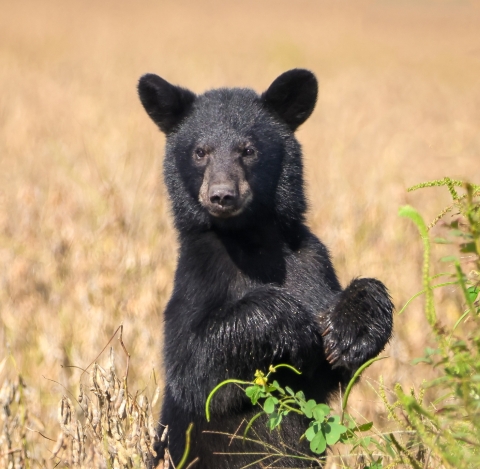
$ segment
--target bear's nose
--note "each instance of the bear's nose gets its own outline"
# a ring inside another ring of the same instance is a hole
[[[216,185],[210,188],[210,202],[215,205],[218,205],[222,207],[230,207],[236,204],[237,194],[233,187],[229,185],[225,185]]]

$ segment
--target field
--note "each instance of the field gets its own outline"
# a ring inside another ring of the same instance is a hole
[[[409,193],[405,190],[416,183],[448,176],[480,183],[480,8],[466,1],[367,1],[273,0],[230,2],[216,0],[180,1],[0,0],[0,337],[0,383],[21,373],[27,387],[34,424],[34,452],[48,458],[54,443],[35,432],[56,440],[58,403],[67,391],[77,396],[82,372],[101,352],[121,323],[124,327],[123,339],[130,356],[129,386],[151,397],[161,382],[162,311],[171,291],[177,244],[161,175],[164,138],[145,114],[136,95],[136,82],[144,72],[155,72],[170,81],[198,92],[217,86],[247,86],[263,92],[279,73],[296,66],[312,69],[321,83],[316,111],[297,133],[305,154],[310,227],[329,247],[343,285],[355,276],[374,276],[388,284],[398,310],[421,287],[422,242],[411,223],[398,217],[398,208],[407,203],[415,206],[431,221],[448,202],[448,193],[439,189]],[[419,384],[425,376],[421,367],[410,364],[430,344],[420,298],[395,320],[395,336],[385,352],[390,358],[372,366],[350,400],[358,413],[384,426],[381,404],[371,388],[382,374],[386,383]],[[452,288],[437,292],[446,324],[456,320],[458,298]],[[127,361],[117,340],[113,343],[121,373]],[[98,359],[100,363],[108,361],[108,351]]]

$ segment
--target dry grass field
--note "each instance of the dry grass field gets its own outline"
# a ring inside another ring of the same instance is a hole
[[[57,408],[63,394],[78,395],[82,371],[97,357],[120,324],[124,324],[124,343],[131,355],[129,385],[151,398],[161,381],[162,311],[170,294],[176,258],[176,240],[161,175],[164,138],[144,113],[136,94],[138,76],[151,71],[197,92],[220,86],[248,86],[262,92],[279,73],[296,66],[313,70],[321,82],[317,110],[297,134],[304,148],[310,205],[309,222],[314,232],[329,246],[342,283],[355,276],[376,276],[388,284],[398,309],[421,288],[421,243],[416,229],[396,212],[408,202],[432,220],[448,201],[447,191],[432,189],[407,194],[406,188],[419,182],[448,176],[480,183],[480,7],[469,1],[385,1],[261,0],[227,1],[145,0],[141,2],[104,0],[0,0],[0,383],[21,373],[30,401],[30,451],[40,459],[49,457],[58,433]],[[350,400],[358,413],[385,425],[382,405],[371,388],[382,373],[386,383],[419,383],[425,377],[421,367],[409,364],[430,343],[420,298],[396,319],[395,336],[386,352],[390,358],[372,366]],[[455,291],[438,291],[444,322],[456,320]],[[119,368],[123,374],[126,359],[117,340],[113,342]],[[98,361],[108,363],[108,351]],[[152,409],[157,416],[160,402]]]

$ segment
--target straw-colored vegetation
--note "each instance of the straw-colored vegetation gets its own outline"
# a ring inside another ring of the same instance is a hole
[[[216,86],[250,86],[262,92],[279,73],[296,66],[312,69],[321,81],[317,110],[297,134],[304,148],[310,205],[309,220],[314,232],[329,246],[343,284],[356,275],[379,277],[388,285],[398,308],[421,289],[422,250],[415,227],[397,215],[398,207],[409,202],[432,220],[447,203],[448,196],[405,192],[410,185],[446,176],[480,181],[480,8],[463,1],[386,1],[330,2],[318,0],[174,1],[0,0],[0,382],[0,467],[53,467],[64,460],[73,465],[83,450],[91,467],[107,455],[116,464],[140,465],[153,436],[151,417],[157,418],[161,399],[155,394],[161,385],[162,311],[169,296],[176,257],[176,242],[160,172],[164,141],[140,106],[135,89],[138,77],[149,70],[197,92]],[[369,385],[382,375],[387,388],[400,381],[406,389],[426,377],[424,368],[409,364],[430,343],[421,301],[414,301],[396,321],[395,336],[385,353],[391,357],[372,366],[349,399],[357,414],[385,426],[385,408]],[[124,344],[131,356],[128,377],[128,395],[119,396],[127,365],[126,354],[115,337],[116,374],[110,370],[109,348],[88,369],[122,323]],[[436,291],[445,324],[455,323],[461,298],[452,288]],[[104,404],[117,420],[117,440],[111,427],[112,442],[97,432],[97,447],[87,447],[102,422],[93,422]],[[82,382],[86,397],[78,403]]]

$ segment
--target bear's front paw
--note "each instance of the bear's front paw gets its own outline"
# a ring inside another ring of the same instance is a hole
[[[325,312],[320,314],[320,320],[326,360],[334,367],[343,367],[351,370],[355,370],[368,360],[378,355],[391,337],[393,321],[392,317],[394,308],[386,287],[379,281],[375,279],[356,279],[340,294],[336,302]]]

